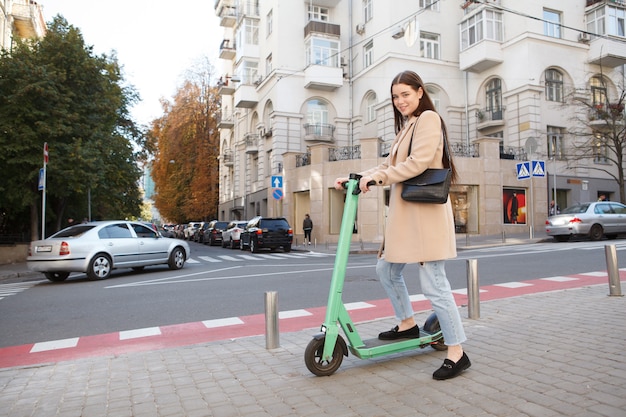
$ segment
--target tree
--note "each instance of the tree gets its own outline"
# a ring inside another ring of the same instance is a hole
[[[219,149],[219,134],[216,126],[220,103],[216,87],[210,85],[211,75],[211,65],[205,62],[204,66],[197,66],[196,72],[190,72],[183,84],[176,93],[172,102],[162,100],[164,116],[154,121],[149,135],[156,148],[154,160],[152,164],[152,175],[155,185],[155,205],[163,217],[172,222],[180,223],[191,220],[211,220],[217,218],[219,179],[218,153]]]
[[[92,202],[92,218],[121,218],[139,214],[141,201],[138,183],[141,173],[136,162],[146,159],[144,134],[129,116],[129,109],[139,98],[133,86],[125,86],[121,70],[115,56],[95,55],[92,47],[85,45],[81,32],[60,16],[56,16],[50,24],[46,37],[37,41],[18,41],[11,52],[3,51],[0,60],[0,164],[4,167],[0,175],[0,194],[4,196],[0,204],[4,214],[5,232],[13,225],[13,229],[30,230],[31,238],[37,237],[41,193],[37,188],[38,171],[42,164],[44,142],[49,144],[50,162],[48,166],[46,217],[53,230],[59,230],[66,215],[79,218],[88,217],[87,205]]]
[[[626,102],[626,91],[623,86],[619,87],[611,87],[604,77],[601,75],[594,78],[597,85],[592,89],[591,99],[577,97],[573,99],[578,105],[577,114],[574,118],[573,127],[568,130],[576,139],[572,148],[573,154],[568,160],[568,165],[576,165],[580,160],[593,161],[587,164],[588,170],[604,172],[614,179],[619,186],[621,203],[626,203],[625,185],[626,127],[626,116],[624,111]]]

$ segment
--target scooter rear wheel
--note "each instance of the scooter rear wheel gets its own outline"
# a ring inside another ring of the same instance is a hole
[[[328,376],[334,373],[341,365],[343,358],[343,352],[338,341],[335,344],[333,351],[332,358],[329,360],[322,359],[324,346],[325,338],[318,339],[314,338],[308,344],[304,354],[305,363],[308,370],[317,376]]]

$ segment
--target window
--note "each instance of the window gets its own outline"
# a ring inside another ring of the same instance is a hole
[[[259,45],[259,34],[258,21],[251,19],[245,19],[245,43],[251,45]]]
[[[596,134],[594,143],[593,148],[594,162],[598,164],[608,164],[608,157],[606,139],[601,134]]]
[[[607,30],[608,34],[621,37],[625,37],[626,35],[625,30],[626,10],[624,9],[611,6],[607,6],[608,14]]]
[[[440,100],[439,95],[440,97],[440,92],[438,88],[435,88],[431,86],[425,86],[426,90],[437,112],[439,112],[440,108]]]
[[[587,32],[592,33],[599,35],[605,35],[606,33],[605,19],[604,18],[605,11],[604,7],[588,12],[586,16],[587,26]]]
[[[364,20],[365,23],[371,20],[373,16],[373,0],[363,0],[363,4]]]
[[[326,132],[329,120],[329,113],[327,105],[324,101],[315,99],[307,101],[306,112],[307,112],[306,116],[307,122],[310,126],[308,132],[315,135],[320,136],[324,135]]]
[[[429,9],[433,11],[437,11],[441,10],[439,8],[440,0],[419,0],[419,7],[422,9]]]
[[[373,64],[373,41],[369,41],[364,47],[364,53],[363,51],[364,57],[364,67],[366,68]]]
[[[306,54],[307,60],[306,65],[319,65],[335,67],[339,67],[339,43],[340,42],[322,38],[310,38],[306,44]]]
[[[269,10],[271,11],[267,14],[266,21],[266,28],[267,36],[271,35],[273,31],[273,10]]]
[[[99,237],[102,239],[129,238],[132,238],[132,235],[126,224],[114,224],[105,227],[98,232]]]
[[[557,70],[553,69],[549,69],[545,71],[545,93],[547,101],[559,102],[563,102],[563,75]]]
[[[376,120],[376,110],[377,98],[375,93],[371,93],[367,96],[366,103],[366,123],[369,123]]]
[[[313,20],[314,21],[318,21],[329,22],[329,9],[324,7],[309,5],[308,10],[308,17],[309,21]]]
[[[241,64],[239,74],[242,84],[250,85],[251,84],[258,80],[258,63],[253,61],[246,60]]]
[[[420,32],[420,48],[422,57],[432,59],[440,59],[440,44],[439,35],[425,32]]]
[[[272,54],[269,54],[266,59],[265,66],[266,75],[269,75],[272,71],[273,70],[272,63]]]
[[[502,41],[503,39],[502,14],[491,10],[484,10],[481,12],[472,16],[461,23],[461,49],[464,50],[477,43],[485,39],[487,40]]]
[[[607,91],[605,86],[600,77],[591,77],[590,84],[591,96],[592,104],[597,107],[598,106],[604,106],[607,100],[606,97]]]
[[[544,35],[556,38],[561,38],[561,27],[560,25],[561,21],[561,17],[560,13],[552,10],[544,9],[543,13],[544,25]]]
[[[549,159],[565,159],[564,148],[564,129],[562,128],[551,126],[547,126],[547,144],[548,148],[547,151]]]
[[[501,81],[498,77],[489,81],[486,90],[486,111],[491,113],[491,120],[502,120],[502,92]]]

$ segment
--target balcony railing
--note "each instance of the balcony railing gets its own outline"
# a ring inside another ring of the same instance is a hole
[[[234,156],[232,151],[230,150],[225,150],[223,154],[222,155],[222,161],[225,166],[233,166],[234,162]]]
[[[317,123],[311,124],[304,124],[303,126],[305,130],[305,135],[304,139],[308,141],[319,141],[330,142],[334,141],[334,135],[335,127],[334,125]]]
[[[524,148],[518,147],[500,147],[500,159],[522,160],[524,161],[528,159],[527,154]]]
[[[331,162],[345,160],[350,160],[361,159],[361,145],[355,145],[353,146],[348,146],[332,148],[329,149],[329,161]]]
[[[258,141],[259,143],[258,134],[256,133],[248,133],[244,135],[244,139],[246,151],[249,154],[258,153]]]
[[[311,155],[309,151],[305,153],[295,155],[296,159],[296,167],[300,167],[307,166],[311,164]]]
[[[454,156],[462,157],[477,158],[479,157],[479,146],[476,144],[467,144],[459,142],[449,143],[450,151]]]

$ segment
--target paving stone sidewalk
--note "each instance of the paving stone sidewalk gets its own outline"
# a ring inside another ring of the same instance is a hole
[[[625,348],[626,302],[625,297],[609,296],[608,284],[482,302],[479,319],[463,319],[469,339],[464,345],[473,366],[456,379],[435,382],[430,375],[444,360],[445,352],[437,352],[429,348],[375,359],[361,360],[350,355],[331,377],[314,377],[304,366],[303,352],[317,329],[280,334],[280,348],[267,350],[263,336],[209,343],[180,348],[102,357],[0,370],[0,416],[21,417],[51,416],[116,417],[244,416],[248,417],[317,416],[434,416],[497,417],[520,416],[600,416],[615,417],[626,416],[626,369]],[[393,325],[395,320],[389,319],[357,324],[362,337],[371,337]],[[428,311],[417,315],[418,321],[426,320]],[[461,308],[462,317],[467,317],[467,309]]]

